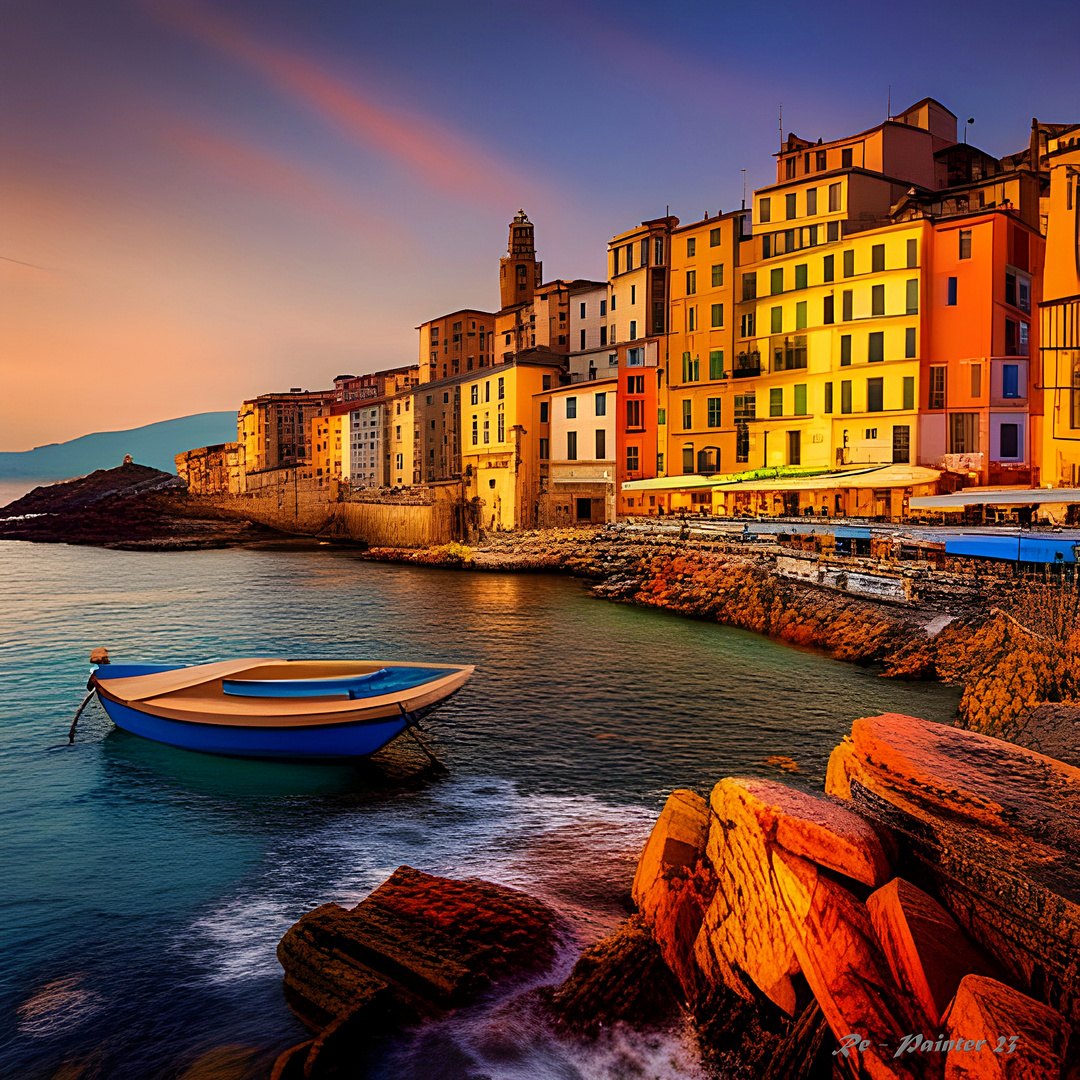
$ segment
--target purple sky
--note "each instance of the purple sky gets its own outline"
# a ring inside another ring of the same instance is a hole
[[[694,3],[383,3],[282,0],[224,3],[3,0],[0,45],[0,272],[4,286],[0,449],[10,450],[204,410],[235,408],[243,397],[294,385],[322,387],[335,375],[416,360],[415,324],[448,309],[497,303],[497,265],[511,215],[523,205],[534,221],[547,276],[601,276],[608,237],[669,207],[685,221],[739,206],[744,168],[749,190],[772,180],[781,101],[785,131],[829,139],[873,125],[885,117],[890,83],[893,112],[929,94],[974,123],[969,139],[997,156],[1025,147],[1032,116],[1055,122],[1080,120],[1080,4],[910,4],[885,8],[864,3],[729,5]]]

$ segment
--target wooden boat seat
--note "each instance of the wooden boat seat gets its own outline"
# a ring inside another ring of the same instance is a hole
[[[233,696],[267,698],[315,698],[347,696],[349,700],[365,699],[414,688],[444,676],[445,670],[438,668],[400,666],[392,668],[385,667],[369,673],[344,677],[288,679],[224,679],[222,683],[223,693]]]

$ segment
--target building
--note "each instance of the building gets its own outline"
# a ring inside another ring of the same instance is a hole
[[[616,467],[621,511],[635,511],[633,497],[620,494],[622,481],[658,476],[665,468],[659,433],[659,389],[667,354],[669,279],[668,262],[672,232],[679,225],[678,218],[669,216],[650,220],[613,238],[608,244],[608,347],[616,356],[618,384],[616,431]]]
[[[659,393],[657,472],[673,476],[691,474],[714,474],[735,469],[736,428],[731,388],[734,333],[734,285],[746,212],[735,211],[671,229],[669,325],[667,352]]]
[[[538,524],[542,526],[563,526],[614,521],[616,516],[615,420],[618,379],[614,377],[578,383],[542,393],[535,398],[533,425],[540,434],[539,442],[540,490]]]
[[[312,417],[310,437],[312,471],[318,487],[330,486],[331,482],[339,482],[346,477],[351,461],[348,452],[348,441],[350,421],[348,413]]]
[[[288,392],[266,394],[243,402],[238,414],[238,441],[244,445],[247,474],[282,468],[304,466],[310,463],[311,444],[308,440],[312,418],[328,413],[335,400],[335,391],[306,391],[300,388],[293,388]]]
[[[424,383],[491,366],[495,361],[494,314],[472,309],[462,309],[423,323],[417,328],[419,335],[419,380]]]
[[[1080,487],[1080,125],[1058,128],[1058,133],[1047,140],[1047,163],[1050,180],[1047,212],[1045,266],[1040,314],[1040,369],[1044,398],[1044,419],[1041,443],[1041,484],[1050,487]]]
[[[616,353],[609,347],[607,314],[608,282],[580,281],[572,282],[569,299],[569,340],[570,344],[569,367],[571,382],[580,382],[606,378],[614,369],[617,363]]]
[[[179,477],[187,483],[189,492],[194,495],[234,495],[243,493],[246,489],[246,479],[243,442],[230,442],[190,450],[174,456]]]
[[[348,415],[348,451],[343,456],[342,468],[343,478],[348,480],[352,489],[372,488],[389,486],[385,471],[386,464],[383,453],[386,404],[376,399],[365,402],[361,407],[351,409]]]

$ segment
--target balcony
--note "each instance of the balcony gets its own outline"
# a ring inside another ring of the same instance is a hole
[[[760,351],[755,350],[750,352],[741,352],[736,355],[734,364],[731,374],[734,379],[740,379],[761,376],[762,370]]]

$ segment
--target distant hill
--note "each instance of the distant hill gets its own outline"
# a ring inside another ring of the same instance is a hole
[[[51,444],[20,452],[0,452],[0,479],[30,478],[61,479],[84,475],[100,468],[108,469],[119,465],[128,453],[138,463],[175,474],[174,456],[184,450],[236,440],[236,412],[208,412],[178,418],[123,431],[93,433],[62,443]]]

